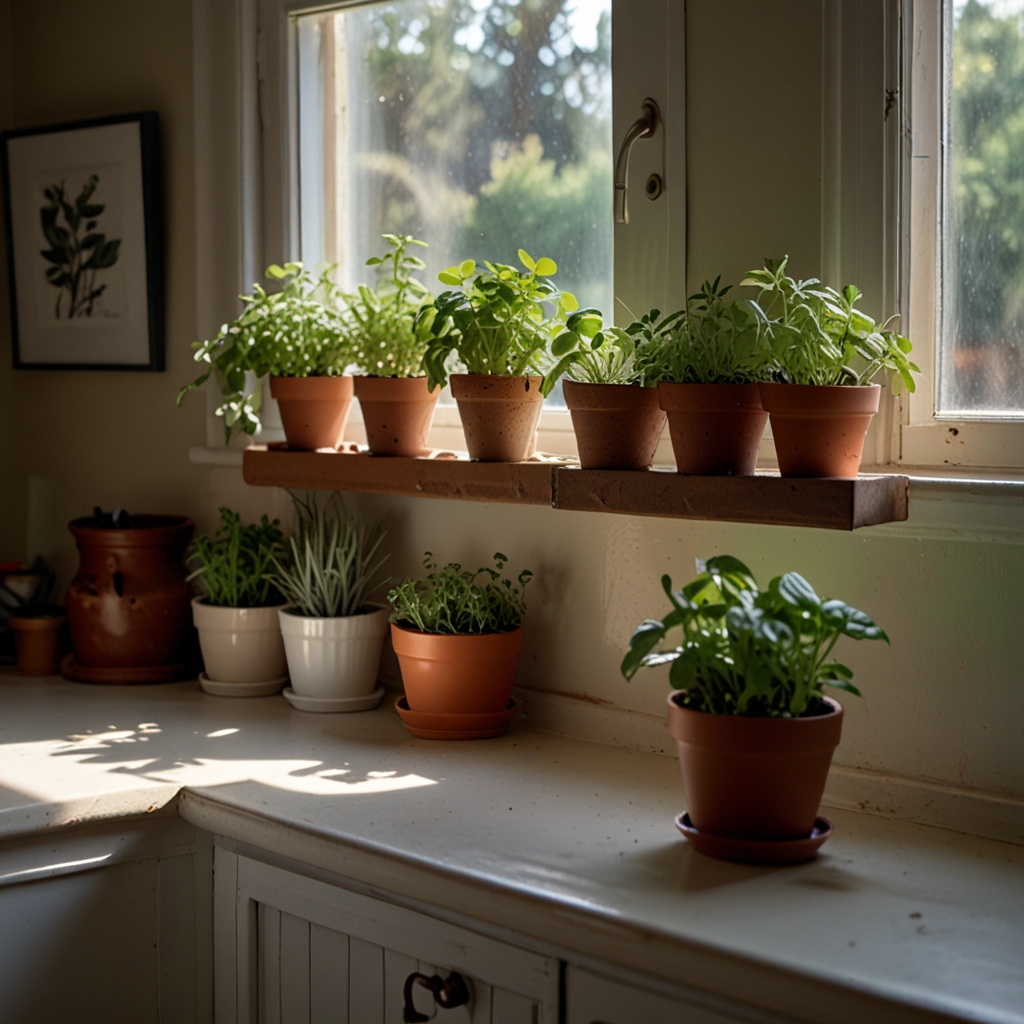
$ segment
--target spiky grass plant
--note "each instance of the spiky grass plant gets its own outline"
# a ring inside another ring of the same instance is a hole
[[[334,492],[323,504],[308,492],[303,499],[293,493],[296,525],[283,557],[274,559],[274,572],[268,575],[268,579],[301,616],[316,618],[347,617],[364,613],[368,596],[385,582],[378,574],[388,556],[377,557],[385,533],[379,526],[371,530],[361,519],[349,515],[338,493]]]

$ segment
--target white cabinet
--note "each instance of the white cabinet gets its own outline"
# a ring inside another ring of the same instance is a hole
[[[217,848],[215,862],[215,983],[217,1024],[405,1024],[407,992],[418,1018],[444,1024],[558,1024],[559,961],[532,953],[411,910]],[[462,977],[467,1001],[452,1008],[442,1008],[419,979],[449,981],[454,972]]]

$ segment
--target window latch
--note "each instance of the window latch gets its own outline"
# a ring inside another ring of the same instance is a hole
[[[629,220],[627,198],[629,158],[634,143],[640,139],[651,138],[656,135],[661,118],[659,108],[655,100],[647,97],[642,104],[643,114],[630,127],[625,134],[617,156],[614,185],[614,221],[619,224],[627,224]],[[652,175],[647,184],[646,193],[649,199],[657,199],[663,188],[663,183],[659,175]]]

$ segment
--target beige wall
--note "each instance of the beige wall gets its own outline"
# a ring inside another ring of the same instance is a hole
[[[53,493],[48,529],[32,531],[43,547],[49,546],[65,581],[74,564],[73,544],[64,524],[73,517],[89,513],[93,505],[196,514],[205,489],[206,472],[187,463],[187,445],[204,441],[202,402],[196,400],[180,411],[173,405],[177,390],[192,371],[189,345],[195,334],[190,0],[49,0],[45,3],[10,3],[11,59],[0,62],[14,88],[0,86],[0,112],[6,126],[21,127],[151,109],[160,114],[165,222],[166,373],[12,371],[7,310],[0,322],[0,469],[4,483],[0,523],[0,557],[24,557],[29,478],[41,478]]]
[[[498,549],[537,572],[521,683],[553,691],[582,693],[623,707],[660,713],[667,687],[663,672],[648,672],[627,685],[616,671],[629,632],[643,618],[664,611],[658,577],[688,578],[695,556],[727,551],[747,561],[762,579],[790,568],[804,573],[820,590],[868,610],[889,631],[893,645],[848,643],[842,654],[856,670],[866,701],[849,700],[841,763],[1024,797],[1024,690],[1016,635],[1024,599],[1024,546],[898,539],[884,536],[667,521],[430,501],[366,498],[354,503],[386,519],[392,533],[394,575],[416,570],[424,548],[465,564],[482,564]],[[185,447],[203,441],[201,402],[174,409],[174,392],[190,374],[188,345],[193,328],[189,1],[181,0],[20,3],[14,15],[13,98],[0,69],[0,118],[7,99],[17,126],[152,107],[162,116],[166,174],[168,365],[167,374],[11,373],[7,351],[0,352],[1,541],[9,551],[23,543],[27,475],[51,477],[58,487],[53,520],[61,567],[67,572],[73,556],[62,523],[95,503],[209,514],[212,492],[242,501],[238,473],[189,467]],[[813,0],[687,0],[689,262],[691,287],[720,272],[732,280],[766,255],[791,254],[796,274],[817,273],[820,257],[820,4]],[[6,3],[0,0],[0,47]]]

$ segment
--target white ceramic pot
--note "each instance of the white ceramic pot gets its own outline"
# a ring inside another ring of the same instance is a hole
[[[389,625],[390,607],[371,603],[372,611],[359,615],[336,618],[308,618],[282,608],[279,613],[281,632],[283,636],[292,690],[299,696],[321,698],[353,698],[371,694],[376,686],[384,640]]]
[[[278,614],[283,605],[254,608],[219,607],[207,604],[204,598],[194,598],[192,602],[193,620],[198,632],[207,678],[224,683],[256,683],[282,679],[288,673]]]

